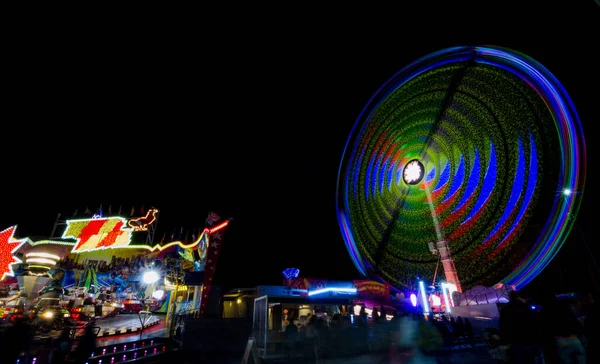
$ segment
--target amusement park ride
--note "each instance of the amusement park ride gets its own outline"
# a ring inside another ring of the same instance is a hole
[[[443,49],[417,60],[403,68],[381,86],[361,112],[346,143],[339,170],[336,200],[339,226],[352,260],[362,275],[389,285],[396,292],[413,292],[423,298],[413,300],[427,313],[431,307],[446,304],[446,312],[455,307],[485,303],[508,302],[508,291],[522,289],[546,267],[564,244],[574,224],[583,196],[586,166],[585,139],[577,113],[564,87],[545,67],[526,55],[506,48],[491,46],[466,46]],[[444,269],[445,281],[436,282],[440,262]]]
[[[119,216],[104,216],[100,213],[91,217],[62,220],[59,213],[49,239],[35,240],[28,238],[15,238],[16,224],[0,232],[0,299],[0,320],[13,320],[19,317],[30,318],[41,331],[55,330],[78,321],[97,320],[123,313],[136,313],[144,310],[170,313],[174,306],[176,310],[197,311],[201,316],[211,285],[224,229],[232,219],[222,219],[212,211],[206,221],[206,227],[190,240],[175,240],[168,242],[153,243],[159,212],[155,207],[140,216],[127,218]],[[204,285],[187,287],[182,278],[186,272],[203,272]],[[60,237],[54,236],[60,226],[65,229]]]

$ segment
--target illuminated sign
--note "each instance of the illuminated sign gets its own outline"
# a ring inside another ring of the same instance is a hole
[[[107,218],[86,219],[78,220],[68,220],[66,229],[62,236],[64,238],[72,238],[77,240],[72,252],[77,253],[102,249],[121,247],[127,247],[130,243],[133,229],[126,228],[126,219],[119,217],[111,217]]]
[[[154,208],[149,210],[144,217],[135,218],[128,220],[128,226],[132,228],[135,231],[147,231],[149,226],[156,221],[159,210]]]
[[[131,240],[134,229],[127,227],[127,218],[115,217],[100,218],[96,217],[91,219],[68,220],[66,223],[67,227],[62,235],[62,239],[72,239],[76,241],[54,240],[43,240],[33,241],[29,238],[17,239],[13,238],[17,225],[12,226],[0,232],[0,281],[7,276],[14,276],[12,265],[23,261],[13,255],[27,242],[30,246],[47,245],[73,246],[71,253],[79,253],[107,249],[119,248],[142,249],[153,251],[161,251],[173,246],[178,246],[184,249],[190,249],[199,246],[199,250],[206,251],[210,247],[216,247],[220,238],[221,230],[227,226],[231,219],[211,228],[205,228],[198,238],[190,244],[185,244],[180,241],[173,241],[163,245],[157,244],[153,246],[132,244]],[[35,262],[45,258],[54,258],[58,257],[48,253],[37,252],[28,254],[28,261]],[[211,236],[216,240],[212,243],[208,243]],[[34,258],[33,254],[40,255]]]
[[[390,293],[389,285],[381,283],[376,281],[368,280],[355,280],[353,282],[358,291],[361,296],[378,296],[389,297]]]
[[[14,232],[16,229],[16,224],[0,232],[0,280],[2,280],[7,276],[13,276],[12,264],[20,263],[22,261],[12,255],[27,239],[14,239]]]

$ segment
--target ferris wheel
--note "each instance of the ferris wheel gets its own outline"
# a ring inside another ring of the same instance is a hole
[[[492,46],[448,48],[426,56],[406,66],[381,86],[364,107],[348,138],[339,169],[336,200],[339,225],[349,253],[356,267],[364,275],[388,284],[397,289],[407,288],[414,277],[434,277],[440,256],[433,255],[431,247],[443,242],[451,252],[451,263],[464,289],[478,285],[491,286],[501,282],[521,289],[545,268],[565,242],[574,223],[582,200],[585,181],[586,152],[582,128],[574,106],[563,86],[543,65],[528,56],[510,49]]]

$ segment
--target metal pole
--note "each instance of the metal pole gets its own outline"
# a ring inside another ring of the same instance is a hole
[[[439,254],[438,257],[438,261],[436,265],[436,268],[434,273],[433,282],[432,284],[435,288],[435,283],[437,275],[439,264],[441,260],[441,254]]]
[[[53,238],[57,227],[59,223],[59,219],[61,215],[61,213],[58,213],[57,217],[53,226],[53,227],[52,231],[50,235],[50,239],[52,239]]]

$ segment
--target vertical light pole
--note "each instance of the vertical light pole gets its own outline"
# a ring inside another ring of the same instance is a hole
[[[154,291],[154,285],[160,278],[157,272],[151,270],[144,273],[142,277],[143,282],[147,284],[152,286],[151,297]],[[141,325],[140,332],[140,339],[142,336],[143,330],[145,325],[148,321],[151,316],[151,312],[148,307],[146,310],[140,311],[138,313],[138,317],[140,321]],[[142,319],[142,313],[145,316]]]

